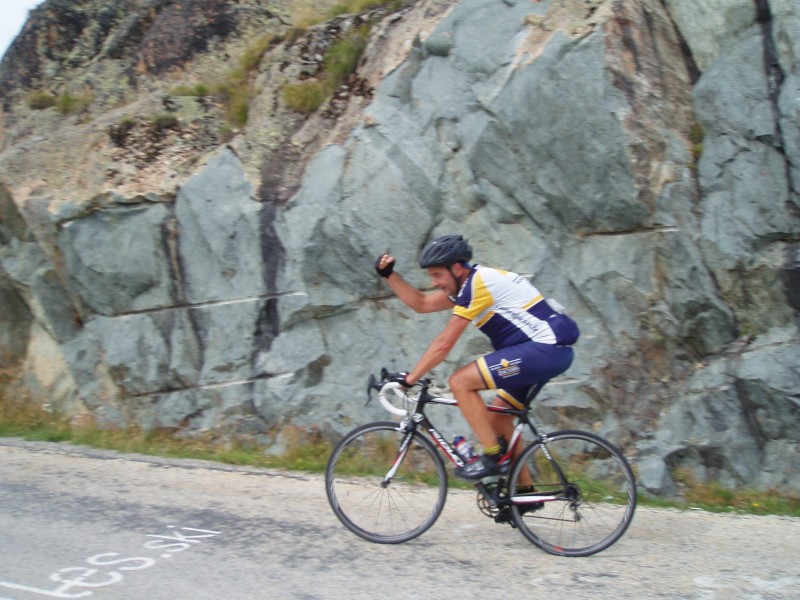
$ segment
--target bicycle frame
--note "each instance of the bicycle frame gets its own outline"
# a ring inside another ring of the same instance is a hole
[[[403,417],[397,429],[406,433],[397,455],[389,471],[384,478],[384,485],[388,485],[405,457],[417,427],[422,428],[453,464],[460,467],[465,465],[464,460],[447,440],[436,428],[425,413],[425,406],[431,404],[458,406],[458,402],[453,398],[435,396],[428,391],[432,381],[428,379],[420,380],[421,389],[416,398],[409,395],[407,390],[394,383],[380,383],[371,375],[368,386],[368,394],[374,389],[378,390],[380,403],[391,413]],[[522,436],[526,426],[534,436],[534,443],[539,443],[547,460],[551,463],[565,489],[569,484],[557,462],[553,460],[547,448],[547,434],[542,433],[530,416],[529,410],[489,405],[486,410],[518,418],[507,450],[499,462],[513,461],[514,451]],[[521,504],[555,501],[559,498],[551,494],[517,496],[507,499],[500,499],[498,491],[491,494],[483,482],[474,483],[495,508],[510,503]],[[385,397],[388,390],[394,390],[395,394],[413,407],[406,410],[398,409]],[[547,382],[542,382],[533,386],[526,399],[528,407]]]

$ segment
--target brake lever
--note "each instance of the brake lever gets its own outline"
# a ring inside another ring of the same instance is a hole
[[[367,391],[367,398],[365,406],[369,404],[372,398],[371,393],[373,389],[380,391],[381,387],[374,375],[370,375],[368,380]]]
[[[380,380],[377,379],[374,375],[370,375],[369,381],[368,394],[370,400],[371,398],[371,390],[373,389],[379,392],[382,388],[384,383],[388,381],[390,373],[385,367],[381,367]]]

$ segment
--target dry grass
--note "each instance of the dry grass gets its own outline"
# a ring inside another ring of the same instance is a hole
[[[794,516],[800,516],[800,497],[775,491],[763,491],[745,487],[734,489],[727,488],[716,482],[697,482],[687,470],[677,469],[674,476],[680,487],[683,499],[681,503],[684,507],[694,507],[716,512],[733,511],[754,514],[782,514]]]

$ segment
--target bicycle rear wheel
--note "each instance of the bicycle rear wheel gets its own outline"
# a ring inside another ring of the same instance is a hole
[[[632,519],[636,504],[636,487],[634,475],[627,461],[617,448],[593,433],[576,431],[560,431],[547,436],[546,451],[541,442],[533,444],[526,449],[515,464],[510,475],[509,492],[513,503],[511,509],[514,520],[525,537],[545,551],[557,555],[575,557],[592,555],[607,548],[622,536]],[[518,495],[517,490],[521,485],[520,480],[526,470],[532,477],[536,492]],[[554,464],[562,471],[567,484],[562,483]],[[526,497],[529,501],[542,498],[532,504],[524,504]]]
[[[401,452],[401,445],[408,433],[398,431],[398,423],[386,421],[368,424],[357,428],[346,435],[334,448],[326,468],[326,490],[331,507],[338,518],[350,531],[367,540],[378,543],[401,543],[419,536],[432,526],[443,509],[447,492],[447,476],[443,461],[430,441],[418,433],[414,433],[405,452]]]

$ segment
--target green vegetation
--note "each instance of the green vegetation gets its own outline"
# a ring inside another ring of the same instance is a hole
[[[344,14],[359,14],[370,9],[385,6],[391,10],[398,10],[403,7],[406,3],[401,0],[350,0],[336,5],[329,10],[326,18],[330,18]]]
[[[699,159],[703,149],[704,131],[702,127],[699,123],[694,123],[691,127],[689,133],[689,139],[691,143],[691,148],[693,163],[696,167],[697,162]]]
[[[322,72],[318,79],[291,84],[284,87],[282,91],[283,102],[289,109],[304,114],[309,114],[317,110],[322,104],[346,79],[354,70],[365,48],[371,24],[365,23],[342,38],[331,46],[326,55]],[[392,11],[396,11],[407,5],[407,0],[348,0],[334,6],[324,14],[306,6],[301,6],[295,14],[293,20],[296,26],[287,34],[286,42],[291,43],[304,34],[305,30],[313,25],[343,14],[360,14],[372,8],[385,7]]]
[[[91,92],[87,91],[80,95],[74,96],[68,92],[63,92],[56,98],[56,105],[58,112],[65,116],[74,115],[78,115],[86,111],[93,100],[93,96]]]
[[[324,61],[323,73],[317,80],[301,82],[285,86],[282,91],[282,97],[284,102],[290,109],[304,114],[308,114],[315,111],[342,83],[354,70],[365,48],[369,32],[369,26],[365,24],[353,30],[332,45],[327,52]]]
[[[208,96],[210,92],[208,87],[204,84],[197,84],[193,85],[181,85],[177,86],[170,91],[173,96],[198,97],[203,97]]]
[[[124,452],[178,458],[188,458],[214,461],[229,464],[290,469],[323,473],[332,445],[315,438],[301,440],[300,434],[289,449],[279,456],[267,456],[263,448],[251,443],[222,443],[210,437],[182,438],[173,429],[159,429],[147,431],[134,427],[100,429],[87,418],[80,424],[70,424],[68,420],[42,407],[34,405],[23,399],[12,399],[10,394],[4,394],[3,384],[0,379],[0,437],[20,437],[32,441],[63,442]]]
[[[243,55],[240,60],[240,67],[245,73],[250,73],[256,70],[260,65],[264,55],[278,40],[270,35],[265,35],[246,47]]]
[[[30,405],[26,398],[17,397],[8,387],[9,374],[0,370],[0,436],[21,436],[32,440],[55,441],[62,441],[69,438],[69,429],[62,418],[52,414],[44,407],[35,407]]]
[[[238,62],[221,77],[219,81],[212,84],[198,83],[193,85],[185,84],[179,85],[171,89],[170,93],[174,96],[191,97],[212,97],[223,106],[227,123],[223,137],[232,136],[232,129],[243,127],[248,121],[250,100],[255,94],[252,84],[255,75],[262,61],[264,54],[281,38],[276,38],[271,35],[265,35],[246,46]]]
[[[304,34],[309,27],[342,14],[359,14],[369,9],[384,6],[396,11],[407,4],[407,0],[348,0],[335,6],[326,12],[321,12],[311,3],[299,4],[293,18],[294,26],[282,37],[265,36],[248,45],[237,63],[218,82],[211,84],[181,85],[173,88],[172,95],[180,96],[212,97],[223,106],[227,124],[222,134],[224,138],[232,137],[234,129],[243,127],[248,122],[251,98],[255,95],[253,80],[266,53],[277,43],[282,41],[290,45]],[[350,32],[330,48],[325,58],[323,73],[318,80],[290,84],[282,90],[283,101],[292,110],[305,114],[313,112],[332,94],[353,71],[365,47],[369,31],[369,25],[365,24]]]
[[[329,78],[338,85],[349,75],[353,72],[366,46],[369,30],[368,25],[363,25],[350,32],[343,38],[332,44],[325,57],[325,70]]]
[[[26,101],[30,109],[35,110],[43,110],[55,106],[56,102],[56,96],[48,92],[41,91],[30,94],[27,98]]]
[[[672,506],[680,508],[698,508],[713,512],[733,512],[755,514],[781,514],[793,516],[800,516],[800,497],[779,494],[775,492],[766,492],[749,488],[742,488],[734,490],[726,488],[717,482],[702,483],[695,480],[688,471],[680,469],[673,473],[683,498],[682,502],[665,503],[658,501],[653,501],[653,505]]]
[[[237,65],[228,71],[224,78],[212,87],[213,96],[224,105],[227,122],[234,127],[243,127],[248,121],[250,100],[255,94],[252,85],[252,81],[263,59],[264,54],[280,39],[267,34],[246,47]]]
[[[214,95],[225,107],[226,121],[234,127],[241,127],[245,125],[249,117],[249,103],[253,93],[250,84],[250,74],[242,68],[234,68],[227,74],[226,78],[214,87]]]
[[[26,102],[31,110],[42,110],[55,107],[59,113],[66,116],[83,114],[91,104],[94,98],[92,93],[88,90],[77,96],[65,91],[57,95],[42,91],[34,92],[27,97]]]
[[[282,91],[282,98],[287,107],[296,112],[304,114],[309,114],[318,109],[329,95],[331,91],[328,81],[306,81],[285,86]]]

